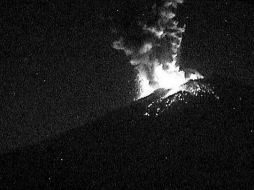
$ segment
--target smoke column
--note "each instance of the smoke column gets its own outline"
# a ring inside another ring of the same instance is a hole
[[[189,73],[180,69],[180,66],[177,59],[182,40],[182,37],[185,30],[185,26],[179,28],[178,23],[175,19],[176,15],[175,13],[178,5],[183,3],[183,0],[165,0],[158,4],[154,4],[152,8],[152,19],[148,20],[145,22],[140,22],[138,26],[140,32],[138,40],[131,37],[122,37],[113,43],[113,48],[124,51],[126,55],[130,57],[130,63],[138,70],[139,94],[137,99],[147,96],[157,89],[162,88],[169,89],[175,92],[183,84],[192,79],[192,80],[202,78],[200,74],[193,70]]]

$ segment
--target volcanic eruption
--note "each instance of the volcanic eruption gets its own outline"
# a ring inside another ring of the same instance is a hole
[[[147,96],[159,89],[166,89],[167,91],[164,97],[166,97],[184,89],[182,85],[191,80],[201,79],[204,77],[193,69],[182,69],[181,65],[178,60],[178,56],[180,49],[184,31],[186,26],[180,27],[176,19],[176,10],[179,4],[183,4],[183,0],[165,0],[158,4],[154,4],[152,8],[151,18],[138,23],[140,34],[136,35],[132,35],[125,38],[121,36],[119,40],[113,43],[113,48],[124,51],[126,55],[130,57],[130,62],[137,70],[138,91],[139,91],[137,99],[139,99]]]
[[[115,189],[119,190],[148,189],[176,189],[180,190],[193,189],[232,189],[254,190],[253,180],[254,136],[254,88],[243,84],[234,78],[218,75],[202,77],[196,70],[184,68],[179,59],[182,36],[186,26],[179,27],[175,19],[176,8],[183,2],[179,0],[167,0],[156,4],[151,9],[151,15],[144,15],[140,22],[132,29],[122,33],[120,39],[113,43],[113,47],[124,51],[130,59],[131,63],[137,72],[139,94],[137,100],[113,110],[100,117],[81,126],[53,136],[35,145],[24,147],[5,154],[0,155],[0,189]],[[50,129],[54,127],[69,125],[69,115],[64,114],[60,123],[56,120],[63,111],[54,109],[55,104],[60,102],[48,101],[54,105],[47,107],[40,117],[47,120],[35,126]],[[26,106],[22,103],[14,106],[20,109],[10,115],[3,113],[3,125],[13,119],[20,131],[21,126],[19,121],[24,121],[24,125],[31,125],[30,120],[34,119],[32,114],[26,114],[30,108]],[[193,7],[201,4],[199,12],[194,11],[195,16],[201,12],[212,14],[212,18],[216,24],[224,17],[214,17],[221,9],[215,10],[223,4],[229,3],[227,13],[232,14],[232,3],[222,1],[214,3],[202,1],[193,1]],[[81,112],[86,113],[84,109],[90,109],[93,98],[87,96],[85,100],[86,107],[82,108]],[[78,87],[78,91],[71,92],[76,101],[69,101],[69,92],[67,102],[72,108],[71,103],[80,102],[79,98],[84,96],[76,96],[76,92],[80,92]],[[106,39],[105,32],[100,27],[95,35]],[[237,2],[235,9],[239,15],[246,12]],[[91,16],[86,18],[90,25],[90,18],[94,18],[97,26],[103,23],[95,17]],[[43,102],[39,101],[31,110],[37,112]],[[73,79],[75,89],[80,81],[79,77]],[[52,95],[50,91],[40,88],[40,92]],[[30,101],[31,97],[24,93],[25,98],[20,100]],[[249,25],[249,21],[242,25],[237,25],[237,29]],[[76,72],[71,69],[72,76],[63,75],[69,80]],[[89,6],[84,10],[88,11],[94,7],[98,10],[98,6]],[[109,96],[99,93],[98,97],[102,99]],[[219,26],[215,25],[212,31],[221,30]],[[65,97],[65,93],[61,91],[57,97],[61,96]],[[95,105],[99,112],[100,100]],[[111,1],[122,5],[123,1]],[[22,108],[25,112],[17,114]],[[53,120],[54,126],[47,122]],[[96,54],[94,63],[99,59]],[[4,141],[9,138],[2,135]],[[98,1],[104,6],[105,1]],[[93,43],[99,42],[91,38]],[[235,51],[240,52],[237,45]],[[82,4],[84,1],[74,1]],[[130,4],[135,1],[125,1]],[[87,90],[82,83],[82,89]],[[107,93],[112,99],[112,93]],[[52,115],[56,111],[60,114]],[[206,32],[207,38],[211,37]],[[111,49],[107,52],[110,56]],[[10,126],[11,131],[15,126]],[[134,9],[128,9],[128,13]],[[68,91],[74,89],[68,87]],[[102,51],[103,57],[106,52]],[[232,30],[234,34],[238,33]]]

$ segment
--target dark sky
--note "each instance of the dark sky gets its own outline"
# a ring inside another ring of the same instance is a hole
[[[81,126],[95,118],[117,107],[121,107],[132,101],[135,95],[135,73],[128,62],[128,58],[122,53],[111,48],[111,43],[124,33],[130,33],[135,27],[135,19],[145,16],[153,2],[144,0],[136,1],[99,0],[91,1],[82,1],[60,0],[56,1],[44,0],[36,1],[10,1],[2,2],[0,8],[0,42],[0,77],[1,82],[0,89],[1,100],[0,107],[1,112],[0,121],[0,152],[5,151],[10,148],[24,145],[41,140],[72,128]],[[236,78],[249,85],[254,85],[253,73],[254,69],[253,62],[254,53],[253,38],[254,29],[253,22],[254,7],[249,3],[238,1],[217,1],[189,0],[179,7],[178,16],[180,23],[188,25],[183,40],[181,54],[181,62],[187,67],[195,68],[205,75],[216,73]]]

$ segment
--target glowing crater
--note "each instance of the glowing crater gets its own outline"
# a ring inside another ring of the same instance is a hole
[[[183,92],[181,93],[176,93],[171,90],[164,95],[160,96],[159,97],[154,99],[146,106],[146,110],[144,114],[143,115],[148,117],[153,116],[151,117],[156,117],[158,116],[165,111],[174,104],[178,103],[179,102],[184,102],[184,104],[188,104],[189,103],[187,99],[185,97],[188,95],[194,96],[198,96],[202,97],[204,93],[207,93],[212,95],[216,98],[215,99],[219,100],[219,96],[217,96],[212,88],[208,85],[203,84],[202,82],[196,81],[192,81],[184,84],[179,87],[177,92]]]
[[[139,72],[138,75],[138,95],[137,99],[143,98],[151,94],[158,89],[164,88],[163,89],[169,90],[169,92],[164,96],[167,97],[182,90],[182,85],[186,83],[190,80],[203,79],[204,77],[196,71],[192,70],[192,72],[180,70],[179,67],[178,67],[173,64],[169,64],[167,65],[172,66],[167,69],[164,69],[162,64],[158,64],[154,69],[154,84],[150,84],[152,83],[147,79],[146,73]]]

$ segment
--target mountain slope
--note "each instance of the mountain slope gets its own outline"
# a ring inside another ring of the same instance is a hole
[[[210,91],[202,91],[196,95],[188,92],[179,92],[163,99],[164,90],[159,91],[128,106],[107,114],[102,118],[81,128],[75,129],[51,141],[19,150],[1,156],[0,184],[3,188],[20,188],[67,189],[71,188],[78,189],[253,189],[254,141],[253,128],[253,88],[243,86],[235,81],[224,78],[215,77],[209,79],[189,82],[188,87],[194,85],[209,86]],[[166,107],[167,102],[173,102]]]

